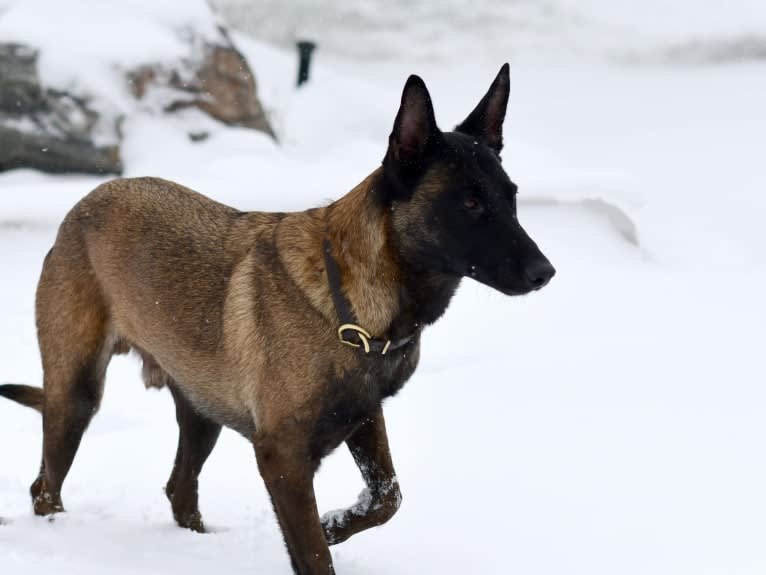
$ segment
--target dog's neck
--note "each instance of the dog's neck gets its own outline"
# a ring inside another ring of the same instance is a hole
[[[278,224],[275,239],[280,248],[278,252],[286,270],[314,307],[337,329],[339,319],[325,267],[325,247],[329,239],[331,255],[338,267],[340,288],[350,304],[359,325],[376,337],[402,338],[411,335],[443,314],[459,282],[459,278],[418,269],[408,264],[392,235],[391,212],[381,200],[382,168],[379,168],[342,198],[325,207],[287,215]]]
[[[351,306],[359,324],[376,336],[383,335],[399,312],[399,292],[400,276],[395,255],[390,248],[387,231],[389,215],[374,195],[374,188],[379,179],[378,169],[347,194],[325,209],[325,238],[329,240],[331,255],[339,266],[341,289]],[[329,288],[325,274],[325,286]]]
[[[385,185],[380,167],[345,196],[327,207],[327,237],[330,242],[332,253],[340,268],[342,287],[361,325],[375,335],[400,338],[420,330],[422,326],[432,323],[443,314],[459,282],[459,278],[415,268],[408,263],[405,256],[396,247],[391,224],[392,213],[381,199],[381,186]]]

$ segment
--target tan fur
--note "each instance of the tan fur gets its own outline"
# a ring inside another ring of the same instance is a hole
[[[51,358],[47,341],[78,325],[79,340],[95,340],[86,348],[131,346],[144,357],[146,385],[162,386],[168,373],[202,411],[245,432],[276,428],[287,417],[295,417],[300,407],[313,405],[322,387],[316,376],[327,362],[352,368],[359,356],[336,340],[337,319],[324,270],[323,241],[328,236],[341,269],[343,289],[358,315],[359,323],[375,334],[384,331],[397,311],[397,269],[386,243],[386,218],[371,205],[370,187],[375,180],[376,172],[340,200],[323,208],[283,215],[256,213],[241,214],[174,183],[150,178],[115,180],[99,187],[76,206],[63,223],[40,283],[38,294],[38,322],[45,362],[77,361],[73,358]],[[74,269],[86,278],[70,277]]]

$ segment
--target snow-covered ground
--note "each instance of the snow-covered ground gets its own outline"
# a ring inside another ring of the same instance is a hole
[[[557,48],[538,53],[532,40],[514,45],[504,164],[521,189],[520,219],[559,271],[549,287],[529,297],[510,299],[467,279],[444,319],[425,333],[421,366],[401,394],[385,403],[391,446],[404,494],[404,505],[391,522],[332,548],[338,574],[691,575],[760,575],[766,572],[766,391],[762,352],[766,336],[766,247],[764,164],[766,61],[756,59],[712,65],[653,58],[692,40],[766,36],[761,3],[739,1],[720,19],[710,3],[685,3],[688,19],[675,10],[653,18],[628,11],[648,26],[624,39],[626,13],[594,0],[577,4],[563,1],[539,4],[574,10],[606,31],[593,37],[578,32],[579,51],[568,55],[566,36],[550,35],[544,42]],[[0,402],[0,560],[2,574],[289,573],[289,562],[249,445],[232,432],[224,433],[201,477],[201,510],[214,533],[202,536],[176,528],[162,490],[176,449],[176,427],[170,394],[144,391],[135,359],[119,357],[110,366],[103,406],[85,437],[63,492],[68,512],[52,521],[33,517],[26,492],[40,462],[40,416],[8,402]],[[484,43],[478,22],[456,36],[470,57],[453,44],[410,59],[400,45],[388,46],[379,55],[318,51],[312,84],[294,92],[294,53],[236,36],[258,75],[260,91],[282,143],[248,131],[221,127],[192,112],[168,120],[140,114],[125,125],[127,175],[157,175],[175,180],[242,209],[302,209],[342,195],[380,163],[405,77],[415,71],[427,80],[442,128],[452,127],[471,109],[508,56],[496,25],[480,51],[466,42]],[[0,381],[41,382],[33,313],[34,289],[42,260],[67,209],[101,180],[17,171],[0,175]],[[363,483],[343,447],[327,459],[316,480],[321,512],[353,503]],[[213,133],[207,142],[191,145],[185,133],[203,128]],[[328,29],[351,36],[342,19],[326,19]],[[506,32],[537,37],[520,25]]]

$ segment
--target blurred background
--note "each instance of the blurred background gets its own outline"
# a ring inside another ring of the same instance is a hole
[[[764,58],[763,29],[765,16],[756,1],[738,0],[725,4],[713,1],[683,2],[615,0],[611,3],[600,0],[533,0],[485,1],[468,4],[459,0],[447,0],[443,2],[392,0],[372,0],[344,3],[329,1],[254,2],[246,0],[214,0],[213,4],[232,27],[274,44],[288,46],[298,37],[311,37],[321,42],[323,49],[338,56],[374,60],[441,60],[469,55],[494,58],[500,53],[518,56],[528,53],[617,60],[710,63]]]
[[[407,75],[417,72],[428,84],[440,126],[448,131],[474,109],[504,61],[511,64],[511,91],[502,163],[519,188],[519,219],[559,271],[549,287],[526,298],[508,298],[466,279],[444,319],[425,332],[420,369],[400,394],[385,404],[393,454],[404,493],[404,506],[390,523],[332,549],[339,574],[397,573],[759,575],[766,572],[766,460],[766,391],[763,362],[766,284],[764,146],[766,127],[766,3],[756,0],[707,1],[615,0],[402,1],[214,0],[0,0],[0,381],[41,382],[34,321],[34,292],[40,265],[67,210],[92,188],[111,177],[152,175],[172,179],[240,209],[300,210],[339,198],[380,164]],[[202,537],[176,529],[162,491],[177,442],[170,394],[143,391],[135,360],[117,357],[110,366],[104,403],[85,439],[64,491],[68,512],[51,524],[32,518],[26,493],[39,465],[40,418],[6,401],[0,407],[0,561],[5,573],[125,573],[290,572],[286,554],[247,441],[225,432],[201,478],[201,509],[215,533]],[[342,447],[325,462],[316,481],[320,511],[351,504],[362,485],[351,459]],[[314,44],[307,81],[298,87],[300,40]]]

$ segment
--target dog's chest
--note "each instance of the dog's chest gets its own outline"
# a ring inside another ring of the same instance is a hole
[[[376,413],[384,399],[397,393],[415,370],[419,357],[419,342],[415,342],[412,346],[390,357],[375,356],[362,358],[357,368],[346,371],[340,375],[328,378],[310,442],[312,456],[319,459],[331,452],[351,434],[363,421]]]

